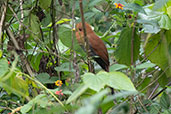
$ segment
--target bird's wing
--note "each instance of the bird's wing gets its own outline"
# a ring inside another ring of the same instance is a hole
[[[97,55],[104,61],[107,66],[109,66],[109,59],[107,50],[103,42],[95,33],[90,33],[92,34],[88,34],[87,36],[91,47],[96,54]]]

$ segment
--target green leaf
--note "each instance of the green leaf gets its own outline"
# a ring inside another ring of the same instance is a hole
[[[149,33],[158,33],[160,30],[160,26],[158,24],[159,19],[160,21],[162,14],[163,16],[163,12],[154,11],[152,10],[148,7],[144,7],[145,12],[147,13],[143,14],[145,13],[138,13],[139,19],[138,18],[137,22],[142,24],[143,26],[143,28],[144,32]]]
[[[160,86],[164,88],[168,83],[169,82],[169,78],[167,77],[165,73],[164,74],[162,70],[159,72],[158,73],[159,77],[162,73],[164,75],[160,76],[162,77],[158,79],[158,81],[160,85]]]
[[[157,0],[154,5],[153,10],[155,10],[163,8],[168,1],[169,0]]]
[[[12,93],[20,97],[22,96],[23,97],[27,97],[29,94],[28,89],[29,91],[28,86],[28,82],[27,84],[26,80],[23,79],[21,75],[18,74],[21,74],[20,71],[15,71],[15,72],[11,70],[8,74],[6,74],[4,78],[7,78],[1,82],[0,85],[0,86],[4,88],[7,93],[10,94]]]
[[[110,70],[108,71],[115,71],[124,69],[129,68],[125,65],[119,64],[115,64],[110,66]]]
[[[30,58],[31,60],[31,64],[34,70],[36,70],[38,73],[39,69],[40,61],[43,55],[43,53],[37,53],[37,54],[33,56],[33,55],[28,56],[32,58]]]
[[[90,0],[89,7],[91,7],[98,4],[100,2],[104,0],[92,0],[91,2]]]
[[[1,58],[3,59],[0,59],[0,78],[5,75],[8,71],[8,62],[5,58]]]
[[[52,83],[56,83],[54,82],[58,79],[51,80],[53,79],[48,75],[50,74],[45,73],[41,73],[37,75],[36,78],[43,84]]]
[[[88,89],[88,86],[86,85],[82,85],[84,84],[80,85],[80,87],[76,89],[72,95],[67,99],[66,104],[67,104],[78,98],[78,97]]]
[[[145,47],[145,53],[148,59],[152,62],[159,66],[163,71],[165,71],[166,74],[169,78],[171,75],[171,67],[168,66],[171,66],[171,38],[170,39],[171,34],[171,30],[169,31],[163,32],[161,31],[160,33],[153,36],[149,38]]]
[[[42,107],[43,108],[44,108],[48,105],[48,101],[47,97],[48,99],[47,95],[43,94],[41,94],[35,97],[35,98],[30,101],[28,101],[30,102],[26,104],[21,108],[21,112],[24,114],[30,111],[32,107],[36,104]]]
[[[109,75],[105,72],[99,72],[99,73],[95,75],[96,74],[91,73],[87,73],[83,75],[82,74],[83,80],[83,81],[85,84],[86,85],[91,89],[98,92],[103,88],[104,88],[105,84],[106,84],[105,79],[109,78],[108,77],[107,75]]]
[[[139,65],[136,66],[136,69],[140,69],[151,68],[157,65],[154,64],[149,62],[144,62],[146,63],[143,63]]]
[[[165,109],[169,109],[170,105],[170,99],[168,95],[164,92],[161,97],[160,99],[160,103],[161,107],[163,107]]]
[[[109,72],[109,78],[106,82],[107,85],[114,88],[115,89],[123,90],[132,91],[136,91],[136,90],[133,84],[129,78],[124,74],[120,72]]]
[[[51,2],[51,0],[39,0],[40,7],[43,9],[48,10],[46,9],[50,8]]]
[[[134,28],[129,28],[127,27],[123,29],[120,35],[119,39],[117,43],[118,45],[116,49],[115,54],[114,54],[118,63],[120,64],[131,65],[131,45],[132,45],[131,43],[133,31],[131,30]],[[133,61],[135,62],[137,59],[139,54],[140,44],[140,39],[137,34],[136,31],[136,30],[135,28],[134,34],[133,51]]]
[[[55,70],[58,71],[62,71],[75,72],[75,70],[72,65],[73,64],[66,62],[68,63],[63,63],[61,66],[57,67],[55,67]],[[70,66],[71,66],[71,67],[70,68]]]
[[[32,37],[37,40],[40,41],[37,39],[41,38],[41,33],[40,35],[41,31],[40,33],[40,27],[39,20],[37,16],[33,14],[31,14],[30,17],[30,28],[32,32],[31,33]]]
[[[169,15],[162,15],[160,21],[158,22],[161,28],[163,28],[167,30],[171,29],[171,18],[169,17],[167,16]]]
[[[84,100],[83,104],[85,104],[78,110],[77,110],[75,114],[96,114],[96,111],[98,107],[100,104],[100,102],[104,96],[108,93],[110,92],[106,89],[102,91],[98,93],[97,93],[89,98]]]

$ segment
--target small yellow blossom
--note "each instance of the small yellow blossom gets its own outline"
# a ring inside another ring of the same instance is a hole
[[[120,3],[119,4],[115,3],[113,4],[117,7],[115,8],[119,8],[123,10],[124,5]]]
[[[61,80],[57,80],[55,83],[56,86],[62,86],[62,84],[63,84]]]

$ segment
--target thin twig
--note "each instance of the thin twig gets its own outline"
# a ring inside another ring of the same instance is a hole
[[[94,72],[93,67],[90,60],[90,55],[89,51],[90,53],[89,42],[87,36],[85,24],[84,16],[83,7],[82,0],[79,0],[80,9],[81,15],[82,24],[84,36],[85,45],[86,49],[86,52],[88,56],[87,57],[88,62],[89,72]]]
[[[159,94],[160,96],[160,92],[161,93],[167,89],[167,87],[164,87],[164,88],[152,97],[151,96],[151,100],[155,99]],[[171,86],[171,82],[170,81],[167,85],[167,86]]]
[[[5,2],[4,3],[2,6],[3,11],[2,14],[0,22],[0,42],[4,41],[3,40],[3,38],[1,38],[3,29],[3,26],[4,22],[7,9],[7,1]]]
[[[141,101],[138,95],[137,99],[140,104],[146,112],[146,113],[150,113],[148,111]]]
[[[148,98],[149,100],[153,95],[155,91],[156,91],[159,86],[159,82],[155,87],[151,93]]]
[[[19,0],[20,4],[21,17],[21,23],[19,23],[19,34],[22,29],[22,25],[24,17],[23,4],[23,0]]]
[[[77,57],[76,59],[77,56],[75,51],[73,51],[74,49],[74,42],[75,44],[74,39],[75,35],[75,31],[73,31],[74,25],[74,19],[75,15],[74,17],[75,5],[75,0],[73,1],[72,14],[72,43],[71,47],[72,51],[71,54],[73,54],[73,66],[75,70],[75,78],[73,82],[76,83],[74,82],[78,82],[79,76],[80,78],[79,69],[77,63]],[[71,56],[72,58],[72,55]]]
[[[139,91],[141,92],[148,88],[149,87],[153,84],[160,78],[161,78],[161,77],[165,72],[166,71],[167,71],[169,67],[170,66],[166,67],[164,71],[153,81],[144,88],[141,90]]]

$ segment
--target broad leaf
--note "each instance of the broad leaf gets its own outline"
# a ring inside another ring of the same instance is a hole
[[[63,63],[61,66],[57,67],[55,67],[55,70],[58,71],[62,71],[75,72],[74,68],[73,68],[72,64],[67,62],[68,63]],[[70,66],[71,66],[71,67],[70,68]]]
[[[100,72],[96,75],[92,73],[87,73],[82,76],[83,77],[83,81],[85,84],[86,85],[91,89],[98,92],[103,88],[104,88],[104,87],[106,83],[105,81],[109,79],[106,79],[109,77],[106,75],[109,75],[105,72]]]
[[[145,47],[145,53],[149,60],[157,65],[164,71],[165,71],[166,75],[170,77],[171,75],[171,67],[168,66],[171,66],[171,38],[170,39],[171,33],[171,29],[170,31],[162,32],[153,36],[148,39],[148,42]]]
[[[158,22],[161,28],[163,28],[167,30],[171,29],[171,18],[169,17],[167,16],[169,15],[162,15],[160,21]]]
[[[139,54],[140,44],[140,39],[137,34],[136,31],[137,33],[136,28],[134,32],[132,29],[134,28],[129,28],[127,27],[123,29],[120,35],[119,39],[117,43],[118,45],[116,49],[115,54],[114,54],[118,63],[120,64],[131,65],[131,44],[132,46],[133,44],[133,61],[135,62],[137,59]],[[131,42],[133,35],[133,31],[134,33],[134,39],[133,43],[132,45],[131,43]]]
[[[58,79],[54,79],[49,76],[49,74],[45,73],[41,73],[36,76],[36,77],[40,82],[44,84],[51,83],[56,83],[54,82]]]
[[[124,74],[120,72],[109,72],[109,80],[106,81],[106,84],[109,86],[114,88],[115,89],[123,90],[132,91],[136,91],[136,90],[133,84],[129,78]]]

